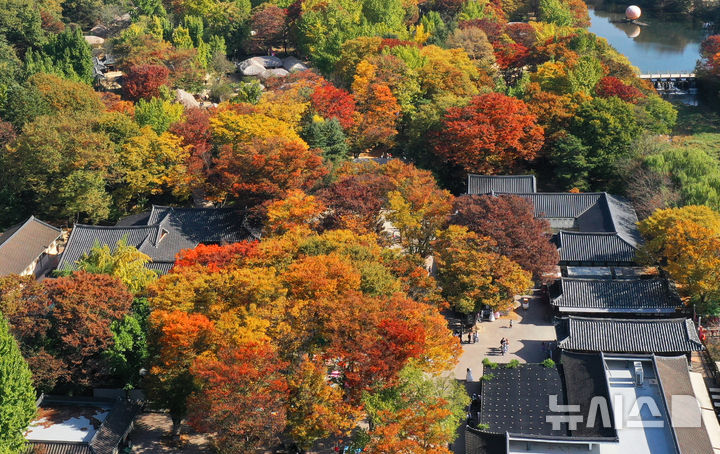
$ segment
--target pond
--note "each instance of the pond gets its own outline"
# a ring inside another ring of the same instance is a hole
[[[637,21],[647,24],[643,26],[623,21],[626,4],[588,3],[589,13],[592,23],[588,30],[604,38],[619,52],[627,57],[633,65],[639,68],[641,73],[693,73],[699,55],[700,44],[707,34],[702,21],[675,15],[663,15],[644,9],[642,17]]]

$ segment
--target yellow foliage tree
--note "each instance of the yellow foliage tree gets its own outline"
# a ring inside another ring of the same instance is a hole
[[[271,138],[282,138],[292,142],[301,143],[307,149],[307,145],[299,136],[292,124],[282,120],[258,112],[243,113],[227,108],[220,108],[218,113],[210,119],[210,124],[214,142],[219,145],[238,143],[247,143],[256,138],[264,139]]]
[[[525,293],[532,285],[531,274],[524,270],[516,263],[506,257],[495,252],[495,245],[493,239],[481,237],[462,226],[451,225],[441,233],[435,243],[438,272],[438,280],[442,288],[443,295],[457,311],[464,313],[478,312],[485,304],[496,310],[506,310],[512,308],[515,295]]]
[[[716,315],[720,310],[720,214],[705,206],[688,206],[684,207],[659,210],[639,224],[639,228],[646,240],[640,252],[640,256],[646,263],[659,264],[665,268],[671,277],[678,285],[680,294],[695,304],[693,308],[702,314]]]
[[[130,138],[123,147],[120,159],[120,168],[125,186],[120,190],[129,198],[157,194],[169,189],[177,196],[187,196],[189,192],[186,174],[187,170],[186,163],[189,156],[189,146],[182,146],[182,139],[168,132],[159,135],[148,126],[141,129],[141,135]]]

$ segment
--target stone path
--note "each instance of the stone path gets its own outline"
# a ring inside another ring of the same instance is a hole
[[[527,311],[519,307],[513,312],[492,322],[484,321],[478,323],[479,333],[479,342],[474,344],[463,343],[463,353],[454,371],[455,378],[464,380],[466,376],[466,368],[471,368],[474,380],[478,380],[482,372],[482,360],[488,356],[493,362],[506,363],[513,359],[523,362],[540,362],[546,358],[542,346],[543,342],[550,342],[555,341],[555,331],[551,321],[549,309],[546,304],[542,303],[540,298],[533,298]],[[500,350],[500,340],[504,337],[509,340],[509,352],[502,356]],[[509,322],[512,318],[514,327],[509,328]],[[464,336],[465,343],[468,336]]]

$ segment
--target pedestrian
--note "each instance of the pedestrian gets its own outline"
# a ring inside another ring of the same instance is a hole
[[[469,331],[468,334],[468,342],[469,344],[472,343],[472,332]]]
[[[463,343],[462,338],[462,331],[461,329],[458,333],[458,336],[461,344]]]
[[[473,339],[474,343],[480,342],[479,341],[479,336],[477,331],[476,330],[473,334]]]
[[[500,343],[501,345],[501,353],[504,357],[505,351],[506,339],[504,338],[502,338]]]
[[[470,368],[467,368],[466,377],[466,382],[471,382],[475,381],[473,379],[472,372]]]
[[[513,326],[513,322],[512,318],[509,322],[509,328],[512,328]]]

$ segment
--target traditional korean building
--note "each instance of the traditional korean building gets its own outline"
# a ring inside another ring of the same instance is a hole
[[[10,228],[0,235],[0,277],[11,274],[28,275],[39,277],[55,266],[58,254],[58,248],[62,234],[61,230],[32,216],[24,222]]]
[[[110,227],[75,224],[57,269],[73,269],[77,261],[91,250],[94,244],[114,246],[122,239],[150,257],[152,261],[148,266],[162,274],[167,273],[174,264],[177,253],[184,249],[194,248],[199,244],[218,244],[231,243],[259,238],[260,233],[249,225],[243,214],[231,209],[199,208],[180,208],[161,206],[153,206],[150,212],[129,217]]]

